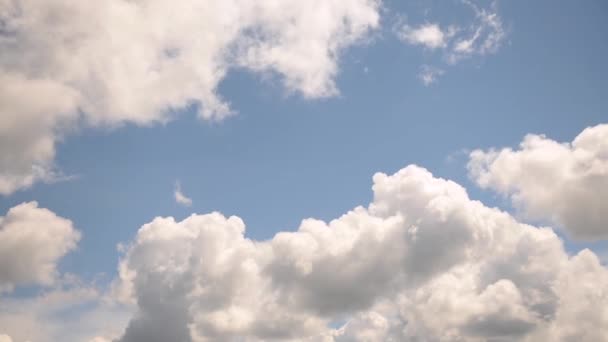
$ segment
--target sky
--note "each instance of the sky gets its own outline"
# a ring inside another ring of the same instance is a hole
[[[109,1],[103,4],[64,1],[0,0],[0,218],[0,341],[254,341],[274,339],[308,341],[608,341],[608,104],[605,81],[608,77],[608,4],[602,1],[395,1],[355,0],[281,1]]]

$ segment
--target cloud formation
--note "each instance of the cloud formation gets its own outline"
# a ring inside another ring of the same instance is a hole
[[[409,166],[392,175],[379,173],[374,176],[374,199],[368,207],[359,207],[330,222],[306,218],[295,232],[280,232],[267,242],[246,238],[244,221],[237,217],[226,217],[218,213],[191,216],[180,222],[170,218],[157,218],[141,227],[134,241],[128,246],[120,264],[118,288],[138,306],[120,342],[165,341],[247,340],[292,339],[311,341],[492,341],[514,340],[595,341],[608,339],[608,271],[591,251],[585,250],[574,256],[567,255],[558,236],[550,228],[539,228],[520,223],[508,214],[469,199],[465,190],[456,183],[434,177],[426,170],[416,166]],[[345,321],[344,325],[334,330],[335,322]]]
[[[0,1],[0,103],[0,194],[8,194],[41,181],[52,180],[56,172],[53,163],[56,142],[66,133],[78,126],[115,126],[127,122],[144,125],[170,120],[176,111],[193,105],[198,106],[201,119],[219,120],[232,113],[228,103],[217,94],[217,87],[230,69],[239,68],[265,74],[277,75],[287,90],[308,98],[327,97],[338,93],[334,80],[338,72],[338,62],[342,50],[362,39],[379,24],[378,2],[374,0],[273,1],[210,1],[192,0],[176,2],[143,0],[129,1],[116,0],[77,3],[65,0],[38,1],[34,0],[12,1]]]
[[[608,125],[603,124],[584,129],[571,143],[560,143],[541,135],[530,134],[525,137],[517,150],[506,148],[498,150],[492,149],[487,151],[476,150],[471,153],[468,166],[471,177],[483,188],[491,189],[510,197],[514,205],[530,218],[548,220],[562,227],[575,238],[586,239],[604,239],[608,237]]]
[[[503,26],[502,20],[497,9],[497,3],[493,2],[488,8],[482,8],[470,1],[462,1],[471,8],[475,15],[474,21],[467,27],[463,28],[463,34],[455,37],[450,51],[447,56],[449,62],[454,63],[464,58],[470,57],[474,55],[484,55],[496,52],[502,44],[506,36],[506,32]]]
[[[192,205],[192,199],[183,194],[180,182],[176,182],[174,192],[174,198],[177,203],[188,207]]]
[[[15,342],[52,342],[56,341],[69,342],[110,342],[111,338],[104,338],[100,336],[114,337],[120,334],[129,315],[127,308],[115,303],[94,285],[83,283],[73,276],[64,275],[54,287],[32,296],[22,297],[14,297],[8,296],[0,297],[0,331],[8,336]]]
[[[402,26],[398,34],[400,39],[414,45],[421,45],[430,49],[434,49],[444,47],[448,38],[450,38],[451,33],[444,33],[438,24],[433,24],[427,23],[415,28],[413,28],[406,24],[407,25]]]
[[[426,22],[417,26],[405,22],[396,28],[396,35],[402,42],[412,45],[422,46],[426,49],[440,51],[445,63],[454,64],[471,57],[488,55],[497,52],[507,35],[501,18],[498,12],[497,3],[493,2],[486,8],[481,7],[470,1],[462,0],[463,4],[470,8],[474,15],[470,23],[446,25],[436,22]],[[418,77],[425,86],[432,83],[443,73],[442,69],[425,65]]]
[[[16,285],[34,284],[49,285],[55,280],[57,273],[56,267],[59,260],[70,251],[74,249],[80,237],[80,233],[73,227],[72,222],[55,214],[47,209],[39,208],[37,202],[28,202],[16,206],[10,209],[4,217],[0,217],[0,292],[12,290]]]

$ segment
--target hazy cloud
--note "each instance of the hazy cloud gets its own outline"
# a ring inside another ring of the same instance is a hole
[[[427,65],[423,65],[420,69],[420,71],[418,75],[418,77],[425,86],[428,86],[436,82],[438,77],[439,77],[444,74],[444,70],[440,69],[439,68]]]
[[[174,198],[177,203],[188,207],[192,205],[192,199],[183,194],[179,180],[175,185],[174,194]]]

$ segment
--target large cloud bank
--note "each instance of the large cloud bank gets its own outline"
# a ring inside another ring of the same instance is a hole
[[[334,84],[340,52],[361,39],[379,24],[379,5],[376,0],[259,1],[217,0],[158,1],[144,0],[71,1],[65,0],[0,0],[0,149],[0,194],[8,194],[42,180],[52,180],[58,176],[53,164],[56,141],[77,125],[115,125],[127,122],[146,124],[168,120],[174,110],[200,104],[200,117],[207,119],[220,119],[231,113],[229,106],[217,93],[217,87],[230,69],[237,68],[278,75],[288,91],[299,93],[306,97],[327,97],[339,92]]]
[[[172,218],[157,218],[140,229],[121,261],[117,292],[136,303],[137,309],[120,342],[187,341],[258,341],[271,339],[321,341],[608,341],[608,271],[591,251],[585,250],[573,256],[567,255],[560,239],[552,230],[519,223],[509,214],[470,199],[464,189],[454,182],[436,178],[420,167],[409,166],[392,175],[379,173],[374,176],[374,200],[368,207],[358,207],[329,223],[312,219],[304,220],[296,232],[281,232],[269,241],[257,241],[246,238],[244,222],[237,217],[225,217],[219,213],[191,216],[179,223]]]
[[[603,124],[584,129],[571,143],[560,143],[541,135],[527,135],[521,143],[519,149],[506,148],[486,151],[478,150],[473,151],[470,156],[469,169],[472,177],[481,187],[492,189],[511,198],[515,206],[528,216],[535,219],[547,219],[564,228],[575,238],[588,239],[604,239],[608,237],[608,125]]]

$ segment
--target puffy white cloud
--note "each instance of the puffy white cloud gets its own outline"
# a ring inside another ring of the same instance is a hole
[[[256,241],[245,237],[245,224],[237,217],[225,217],[218,213],[191,216],[180,222],[170,218],[157,218],[142,227],[122,258],[117,289],[137,304],[137,310],[120,342],[177,341],[294,339],[312,341],[471,341],[534,340],[542,336],[555,340],[597,341],[608,339],[607,311],[608,273],[591,251],[584,251],[574,257],[567,255],[558,236],[550,228],[538,228],[520,223],[508,214],[469,199],[465,189],[453,182],[436,178],[422,168],[410,165],[391,176],[379,173],[374,176],[374,200],[367,208],[358,207],[329,223],[307,218],[295,232],[280,232],[269,241]],[[334,322],[346,320],[346,324],[336,329],[329,328]]]
[[[446,44],[447,34],[442,31],[438,24],[427,23],[415,28],[413,28],[408,25],[405,25],[399,30],[398,35],[400,39],[414,45],[422,45],[428,48],[432,49],[444,47]]]
[[[16,206],[10,209],[4,217],[0,217],[0,291],[12,290],[15,285],[24,284],[36,284],[51,285],[57,273],[56,268],[59,259],[73,249],[80,237],[80,233],[74,229],[72,222],[55,214],[49,210],[43,208],[39,208],[37,202],[28,202]]]
[[[186,206],[191,206],[192,204],[192,199],[186,196],[182,191],[180,182],[176,182],[174,192],[174,198],[177,203]]]
[[[3,334],[0,334],[0,342],[11,342],[13,341],[11,337],[7,335]]]
[[[69,127],[77,125],[118,125],[123,123],[148,124],[170,120],[174,111],[198,104],[200,118],[219,120],[232,113],[229,106],[217,93],[217,87],[229,70],[239,68],[261,73],[278,75],[288,91],[300,93],[305,97],[326,97],[338,93],[334,80],[338,70],[338,59],[344,49],[360,40],[379,23],[378,1],[374,0],[261,1],[245,0],[189,1],[112,0],[100,2],[76,2],[64,0],[39,1],[35,0],[0,1],[0,103],[0,194],[8,194],[39,181],[53,179],[53,162],[56,142]]]
[[[468,166],[471,176],[481,187],[492,189],[511,198],[515,206],[529,217],[536,219],[548,219],[563,227],[574,237],[584,239],[600,239],[608,237],[608,124],[586,128],[570,143],[560,143],[541,135],[527,135],[521,143],[519,149],[504,148],[499,150],[476,150],[471,153]]]

